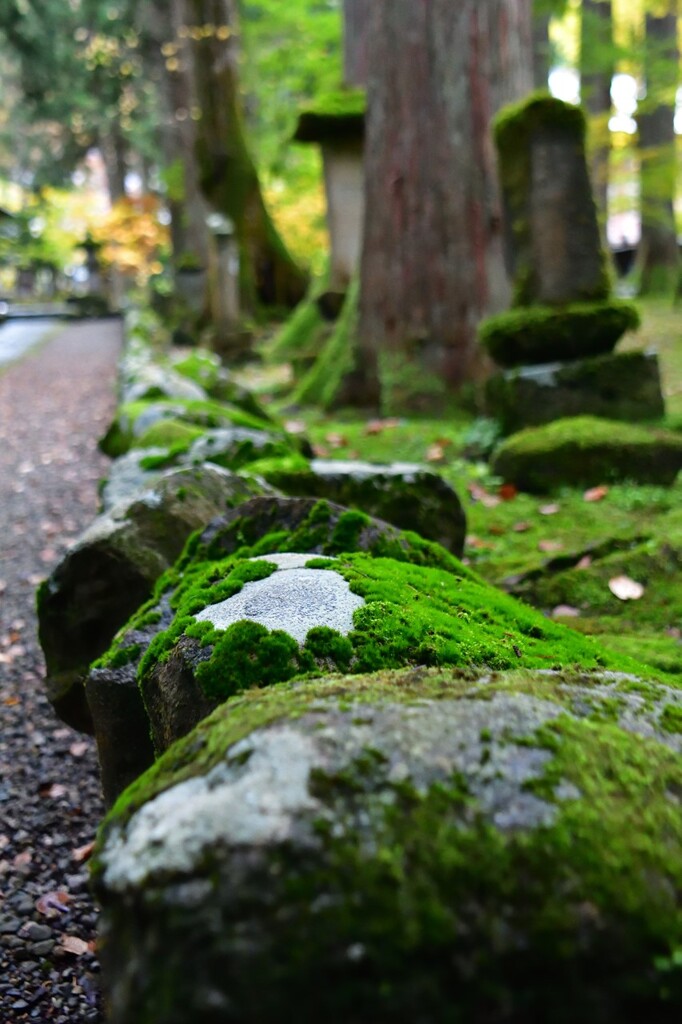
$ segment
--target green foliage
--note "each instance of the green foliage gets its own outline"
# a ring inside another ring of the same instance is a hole
[[[314,106],[301,111],[294,137],[295,141],[303,143],[351,142],[360,142],[364,135],[364,126],[366,106],[366,96],[364,90],[338,90],[319,97]]]

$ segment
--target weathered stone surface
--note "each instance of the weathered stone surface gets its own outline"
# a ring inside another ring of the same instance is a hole
[[[546,95],[535,95],[518,105],[506,108],[498,115],[495,130],[506,219],[508,248],[515,286],[516,305],[527,306],[535,303],[560,306],[573,302],[605,299],[609,292],[609,283],[585,156],[585,118],[580,108]]]
[[[156,399],[170,399],[205,400],[209,397],[206,391],[200,385],[168,367],[148,361],[145,365],[136,367],[135,372],[123,377],[120,389],[120,402],[125,403]]]
[[[278,458],[292,453],[291,444],[280,434],[240,427],[206,430],[203,436],[194,441],[188,451],[180,457],[180,461],[190,465],[199,462],[209,462],[234,470],[262,458]]]
[[[411,530],[440,544],[458,556],[462,554],[466,526],[464,512],[456,492],[437,474],[420,465],[408,463],[378,464],[356,461],[312,459],[308,470],[292,471],[285,466],[280,470],[274,463],[265,478],[283,493],[294,495],[314,495],[348,507],[360,509],[370,515],[393,524],[403,530]]]
[[[630,352],[565,363],[552,363],[533,366],[496,375],[486,384],[486,412],[499,421],[505,433],[511,433],[524,427],[544,424],[560,418],[586,415],[629,422],[654,421],[661,418],[664,413],[658,358],[655,353]]]
[[[172,471],[161,476],[152,486],[97,518],[73,546],[41,587],[38,596],[39,634],[46,660],[48,696],[60,716],[69,724],[89,732],[92,726],[81,684],[89,663],[108,647],[115,632],[150,595],[154,582],[178,557],[190,533],[204,526],[231,505],[261,490],[257,483],[241,479],[214,465]]]
[[[332,556],[342,551],[358,550],[386,554],[455,570],[459,565],[444,551],[418,538],[409,538],[390,525],[361,514],[316,499],[257,497],[215,519],[197,539],[192,552],[183,559],[182,570],[187,576],[238,552],[260,558],[256,553],[281,547],[287,553],[270,556],[279,564],[291,564],[292,558],[302,565],[317,553]],[[120,632],[110,650],[88,673],[85,689],[97,739],[105,800],[109,805],[121,791],[153,762],[153,752],[149,740],[150,725],[137,682],[141,662],[153,641],[170,627],[173,617],[169,603],[179,579],[172,574],[163,593],[153,607],[141,609]],[[157,726],[157,744],[164,750],[177,729],[185,731],[215,707],[194,683],[192,671],[184,671],[184,657],[195,658],[202,654],[198,644],[181,638],[177,650],[164,665],[157,667],[159,693],[157,721],[170,721],[169,728]],[[138,743],[128,743],[130,733],[148,738]]]
[[[679,947],[682,862],[680,691],[619,674],[469,673],[409,670],[286,684],[234,698],[206,720],[121,798],[103,827],[95,862],[96,889],[102,905],[101,953],[111,1024],[150,1019],[157,1024],[254,1024],[278,1018],[282,1006],[295,1006],[300,1021],[369,1024],[406,1021],[598,1022],[647,1019],[673,1024],[682,1010],[672,951]]]
[[[505,440],[492,455],[491,470],[522,490],[540,494],[562,486],[589,486],[621,480],[631,480],[637,483],[671,484],[682,469],[682,436],[676,433],[586,416],[558,420],[544,426],[530,427]]]

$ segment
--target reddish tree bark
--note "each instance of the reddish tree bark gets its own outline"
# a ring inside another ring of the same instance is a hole
[[[371,48],[366,135],[366,212],[358,331],[362,382],[355,396],[362,403],[431,408],[443,394],[476,377],[481,360],[475,332],[480,318],[506,306],[510,291],[504,265],[500,204],[490,123],[495,112],[505,103],[521,97],[532,88],[531,0],[398,0],[373,0],[370,29]]]
[[[362,87],[366,85],[368,72],[369,53],[368,38],[368,29],[369,11],[368,0],[344,0],[343,7],[344,73],[344,81],[347,86]]]

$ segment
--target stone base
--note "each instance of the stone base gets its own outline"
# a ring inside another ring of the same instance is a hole
[[[656,352],[628,352],[563,363],[547,363],[499,373],[487,382],[485,396],[486,414],[500,421],[504,433],[512,433],[527,426],[536,426],[569,416],[590,415],[608,419],[639,422],[658,420],[665,414]]]

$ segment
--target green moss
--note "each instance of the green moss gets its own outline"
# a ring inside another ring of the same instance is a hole
[[[366,96],[364,90],[354,89],[345,89],[327,93],[318,98],[314,107],[303,110],[300,114],[293,141],[305,143],[350,142],[360,142],[364,135],[364,126],[366,106]]]
[[[663,708],[660,720],[661,728],[668,732],[678,734],[682,734],[682,706],[678,704],[669,704]]]
[[[267,351],[268,362],[279,362],[298,361],[302,358],[306,360],[313,357],[319,349],[320,338],[326,327],[318,302],[321,295],[327,290],[329,281],[329,263],[324,272],[318,277],[313,279],[305,296],[282,326]]]
[[[514,483],[521,489],[541,493],[563,485],[574,486],[599,484],[616,480],[632,480],[642,483],[672,483],[682,466],[682,439],[678,434],[625,423],[584,416],[561,419],[543,426],[528,428],[509,438],[496,450],[492,460],[492,472]]]
[[[605,302],[577,303],[559,307],[534,305],[514,309],[484,320],[479,327],[479,339],[495,361],[504,367],[596,356],[611,352],[619,339],[626,331],[638,329],[640,321],[638,311],[632,303],[616,300]]]
[[[258,476],[268,480],[276,478],[278,474],[283,474],[303,472],[310,470],[309,460],[299,453],[292,452],[292,454],[255,459],[242,465],[242,471],[245,475]]]
[[[341,312],[328,338],[313,365],[294,391],[291,399],[294,404],[311,404],[327,409],[339,404],[344,394],[344,386],[355,367],[356,357],[356,348],[355,339],[357,324],[359,297],[359,280],[356,276],[350,284]]]
[[[173,449],[174,457],[182,451],[186,451],[194,440],[203,435],[204,429],[176,419],[169,418],[160,420],[155,423],[138,438],[134,440],[132,447],[137,448],[148,448],[161,447],[169,449]],[[158,456],[152,456],[150,460],[158,459]],[[169,453],[165,458],[171,457]]]

